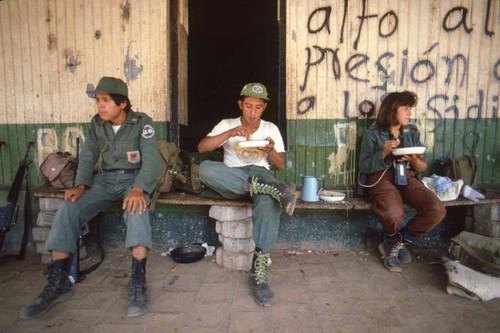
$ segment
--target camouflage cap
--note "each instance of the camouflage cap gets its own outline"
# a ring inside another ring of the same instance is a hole
[[[265,86],[263,84],[259,83],[249,83],[245,85],[241,91],[240,96],[253,97],[255,97],[260,98],[264,100],[269,101],[267,90]]]
[[[96,88],[92,90],[87,90],[87,94],[93,95],[101,93],[112,93],[122,95],[128,98],[128,88],[125,82],[119,78],[109,77],[102,77],[99,82]]]

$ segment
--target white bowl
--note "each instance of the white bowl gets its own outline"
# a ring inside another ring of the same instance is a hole
[[[392,150],[392,154],[396,156],[409,155],[415,154],[420,155],[425,153],[426,149],[426,147],[406,147],[404,148],[397,148]]]
[[[319,196],[321,200],[329,202],[335,202],[344,200],[346,195],[344,193],[332,191],[321,191]]]
[[[238,143],[238,146],[241,148],[248,148],[261,147],[265,147],[270,142],[267,140],[250,140],[246,141],[242,141]]]

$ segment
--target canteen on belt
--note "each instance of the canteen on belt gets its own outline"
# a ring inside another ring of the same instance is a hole
[[[319,192],[322,191],[324,185],[323,181],[324,182],[322,178],[317,178],[314,176],[302,176],[303,180],[303,187],[301,193],[301,199],[302,201],[311,202],[315,202],[319,201]],[[318,188],[319,186],[318,180],[322,181],[321,182],[321,188]]]

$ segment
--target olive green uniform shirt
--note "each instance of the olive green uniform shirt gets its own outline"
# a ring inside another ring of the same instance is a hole
[[[95,167],[100,156],[102,172],[122,169],[127,170],[139,170],[133,186],[140,188],[149,194],[155,189],[156,179],[161,167],[161,159],[153,126],[153,120],[144,113],[129,111],[126,120],[115,135],[111,123],[101,119],[99,115],[95,115],[91,120],[80,156],[78,170],[74,186],[84,185],[91,188]]]
[[[391,153],[384,160],[382,154],[385,141],[390,140],[396,140],[391,135],[390,131],[380,129],[376,123],[367,129],[362,141],[359,162],[360,171],[365,174],[370,174],[378,171],[382,171],[392,164],[394,157]],[[400,144],[398,148],[419,146],[423,146],[420,140],[420,134],[416,126],[410,123],[409,125],[401,127],[399,141],[400,139]]]

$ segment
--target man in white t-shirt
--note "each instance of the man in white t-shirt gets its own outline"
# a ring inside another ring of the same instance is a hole
[[[199,174],[201,181],[227,199],[240,199],[250,195],[254,203],[252,215],[253,225],[253,239],[256,245],[252,262],[252,267],[249,280],[255,301],[261,306],[268,307],[275,304],[274,295],[267,283],[267,264],[276,241],[279,227],[281,211],[284,210],[288,215],[292,215],[296,203],[295,184],[279,182],[274,176],[274,169],[281,170],[285,168],[284,147],[283,140],[277,126],[260,118],[266,107],[269,100],[266,87],[259,83],[249,83],[243,87],[237,104],[243,113],[240,117],[232,119],[223,119],[197,146],[200,153],[210,152],[223,145],[224,153],[224,162],[208,161],[202,162],[199,168]]]

